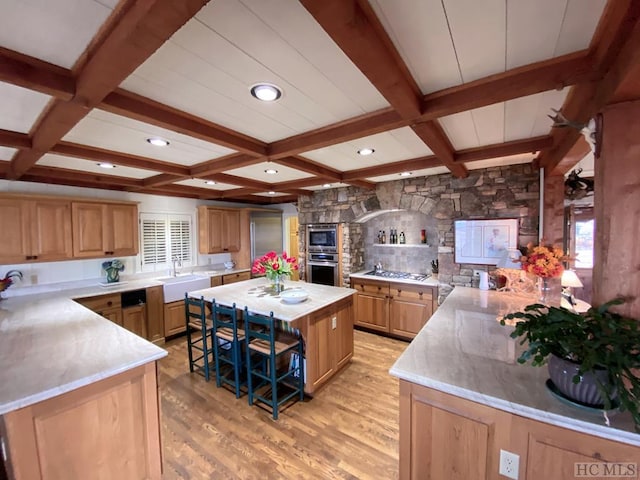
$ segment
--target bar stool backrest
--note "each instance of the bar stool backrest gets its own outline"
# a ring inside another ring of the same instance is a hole
[[[238,328],[236,304],[234,303],[232,307],[228,307],[218,304],[213,298],[212,302],[213,310],[212,309],[214,332],[221,328],[230,328],[233,332],[233,337],[237,339]]]
[[[272,311],[269,316],[250,313],[246,306],[244,312],[245,332],[247,342],[250,343],[252,339],[260,339],[269,342],[271,351],[275,351],[275,323]]]
[[[205,300],[202,296],[201,299],[191,298],[185,293],[185,298],[184,304],[185,308],[185,317],[188,329],[189,324],[197,323],[192,320],[193,319],[197,320],[202,323],[200,324],[205,326],[206,318]],[[195,309],[191,307],[196,307]]]

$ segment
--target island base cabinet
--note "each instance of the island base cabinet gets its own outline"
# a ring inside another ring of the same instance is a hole
[[[601,438],[526,418],[409,382],[400,380],[400,453],[399,476],[401,480],[415,479],[426,480],[454,479],[497,480],[507,478],[499,474],[500,450],[506,450],[519,456],[518,480],[564,480],[578,477],[576,468],[583,463],[612,463],[637,462],[640,457],[640,447]],[[637,472],[630,478],[639,478]]]
[[[2,418],[2,435],[7,455],[7,467],[9,478],[20,480],[48,479],[53,480],[84,480],[93,478],[146,479],[161,479],[162,467],[159,409],[155,361],[114,376],[6,414]]]

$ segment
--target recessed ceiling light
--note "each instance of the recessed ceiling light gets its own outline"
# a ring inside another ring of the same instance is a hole
[[[211,185],[216,185],[216,182],[214,181],[209,180],[204,182],[206,183],[204,184]]]
[[[357,151],[358,154],[363,156],[370,155],[375,152],[375,150],[371,148],[363,148]]]
[[[270,168],[263,171],[265,172],[265,173],[273,175],[273,174],[277,174],[279,172],[275,169]]]
[[[105,162],[101,162],[97,163],[97,165],[102,168],[109,169],[112,169],[117,167],[113,164]]]
[[[282,95],[282,90],[275,85],[266,83],[261,83],[252,86],[250,91],[252,96],[262,101],[271,102],[279,99]]]
[[[325,184],[323,184],[323,188],[330,188],[331,186],[331,184],[327,183]]]
[[[400,176],[404,176],[403,177],[412,175],[412,172],[403,172],[399,173]]]
[[[269,191],[268,194],[271,195],[275,195],[276,192],[274,191]]]
[[[147,138],[146,141],[152,145],[162,147],[167,146],[171,143],[169,141],[159,137],[153,137],[151,138]]]

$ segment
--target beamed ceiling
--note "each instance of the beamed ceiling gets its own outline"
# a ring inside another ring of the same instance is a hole
[[[209,0],[58,0],[51,2],[0,1],[0,176],[5,179],[259,204],[290,202],[317,189],[350,185],[375,189],[375,183],[397,179],[403,171],[419,176],[448,172],[464,178],[471,169],[532,162],[548,175],[566,174],[589,150],[577,130],[551,129],[550,108],[561,109],[567,118],[584,122],[613,100],[637,98],[640,57],[640,0]],[[264,103],[250,96],[250,87],[261,82],[276,84],[284,91],[278,102]],[[145,139],[159,136],[171,142],[167,147],[152,146]],[[363,146],[376,150],[369,157],[356,154]],[[117,167],[109,170],[97,165],[110,162]]]

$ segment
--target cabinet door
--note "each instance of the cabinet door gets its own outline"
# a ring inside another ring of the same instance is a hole
[[[335,312],[331,312],[327,313],[325,309],[321,314],[313,314],[309,320],[309,329],[306,340],[307,344],[306,357],[307,378],[305,380],[305,391],[312,392],[329,378],[334,372],[336,367],[335,356],[335,346],[331,339],[333,338],[332,331],[332,318],[336,316]]]
[[[128,330],[136,334],[141,337],[146,338],[147,336],[146,320],[145,309],[146,311],[145,305],[136,305],[138,306],[127,307],[122,309],[122,326]]]
[[[412,286],[396,285],[392,285],[390,289],[390,333],[408,338],[413,338],[423,327],[432,315],[432,292],[430,288],[416,288]]]
[[[223,277],[221,276],[212,276],[210,279],[211,283],[211,287],[219,286],[223,284]]]
[[[339,309],[336,315],[336,322],[333,331],[332,343],[334,344],[336,369],[342,368],[345,364],[349,362],[353,355],[354,343],[353,311],[354,307],[351,298],[346,303],[340,304]]]
[[[222,283],[225,285],[227,284],[234,283],[250,279],[250,272],[238,272],[240,273],[235,273],[231,274],[223,275],[222,279]]]
[[[31,255],[35,256],[37,260],[46,261],[71,259],[73,255],[72,238],[71,201],[42,200],[29,201],[31,214]]]
[[[200,211],[207,217],[204,222],[205,228],[201,228],[200,234],[201,236],[201,253],[218,253],[223,251],[222,218],[224,211],[212,209],[205,209]],[[202,247],[204,247],[204,251],[202,251]]]
[[[105,309],[101,311],[95,312],[120,326],[123,326],[122,310],[118,306],[118,308]]]
[[[146,311],[147,329],[147,339],[153,342],[164,341],[163,303],[163,293],[161,285],[159,286],[146,288],[146,297],[147,307]]]
[[[389,300],[387,297],[375,296],[357,292],[355,300],[355,324],[360,326],[384,332],[389,332]]]
[[[29,212],[27,202],[17,199],[0,199],[0,224],[5,228],[0,228],[0,244],[2,247],[0,250],[0,263],[4,264],[19,263],[24,263],[31,255],[29,241],[30,234],[29,223]]]
[[[224,211],[222,218],[222,227],[223,239],[222,250],[226,252],[238,252],[240,249],[240,211]]]
[[[108,204],[104,206],[105,212],[105,244],[107,255],[124,256],[130,256],[138,254],[138,218],[136,205],[120,204]]]
[[[185,313],[184,306],[184,300],[180,300],[178,301],[164,304],[164,332],[166,337],[186,331]]]
[[[107,250],[104,243],[105,238],[103,205],[96,203],[90,203],[72,202],[73,251],[73,256],[77,258],[88,257],[100,257],[105,255]]]

